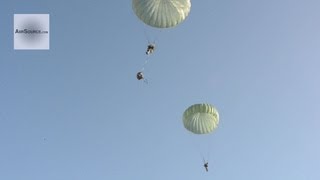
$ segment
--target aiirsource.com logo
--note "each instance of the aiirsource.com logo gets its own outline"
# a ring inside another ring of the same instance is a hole
[[[16,33],[32,34],[48,34],[48,31],[36,30],[23,29],[23,30],[16,29],[15,32]]]
[[[48,50],[49,48],[49,14],[14,14],[14,49],[17,50]]]

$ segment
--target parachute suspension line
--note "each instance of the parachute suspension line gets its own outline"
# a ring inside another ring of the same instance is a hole
[[[208,162],[209,160],[207,154],[208,156],[208,152],[205,144],[202,143],[204,142],[197,142],[197,140],[195,139],[189,141],[191,141],[191,146],[194,148],[192,148],[198,156],[203,162],[203,164]]]
[[[146,41],[147,39],[148,44],[150,44],[150,39],[147,33],[145,27],[144,30],[144,34]]]
[[[200,154],[201,157],[203,161],[203,163],[206,163],[210,161],[209,152],[205,155],[201,153]]]
[[[162,29],[160,29],[157,35],[156,35],[154,40],[153,42],[155,45],[157,41],[158,43],[158,39],[162,31]]]
[[[157,46],[155,45],[157,40],[157,36],[155,36],[156,38],[153,38],[151,42],[150,34],[148,34],[147,29],[148,28],[150,27],[145,26],[144,29],[144,35],[146,39],[148,42],[148,48],[149,50],[149,46],[152,45],[155,47]],[[154,50],[153,49],[151,53],[147,53],[146,51],[147,56],[142,66],[141,72],[144,72],[145,68],[149,61],[150,57],[153,53]],[[146,80],[145,78],[145,83],[148,84],[147,78]],[[156,32],[159,32],[159,30],[156,30]],[[154,33],[153,33],[153,34],[157,35]]]
[[[210,156],[211,146],[210,139],[209,137],[205,137],[205,140],[201,141],[202,142],[197,142],[197,140],[192,140],[192,145],[194,150],[198,152],[195,152],[198,154],[200,159],[202,159],[203,163],[206,163],[210,161]]]
[[[203,164],[209,161],[202,155],[204,154],[201,154],[201,157],[203,161]]]
[[[147,29],[150,29],[146,24],[144,28],[144,33],[145,39],[146,39],[148,44],[155,43],[153,42],[155,41],[153,37],[152,39],[152,35],[151,37],[150,33],[147,32]]]
[[[206,161],[207,162],[211,161],[210,160],[210,156],[211,146],[210,138],[207,137],[206,141],[205,139],[205,146],[202,148],[204,148],[203,150],[204,156],[205,154],[204,158]]]
[[[149,62],[149,57],[147,57],[142,67],[141,72],[143,72],[147,63]],[[149,56],[149,55],[148,54],[148,56]]]
[[[209,141],[208,148],[207,156],[208,158],[208,162],[210,159],[210,155],[211,147],[211,143]]]
[[[150,39],[149,35],[148,34],[146,29],[148,28],[145,24],[144,30],[144,34],[146,41],[147,39],[148,45],[153,44],[155,44],[155,41],[151,42]],[[149,61],[149,56],[152,54],[147,54],[147,56],[146,60],[145,60],[141,70],[143,72],[146,65]]]
[[[144,28],[144,33],[145,39],[146,39],[148,44],[156,44],[158,42],[159,36],[162,32],[164,30],[160,29],[155,29],[149,30],[154,32],[149,32],[148,34],[147,29],[150,29],[150,26],[149,28],[146,24]]]

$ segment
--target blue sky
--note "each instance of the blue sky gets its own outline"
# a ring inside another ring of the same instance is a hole
[[[319,0],[221,1],[204,0],[192,2],[191,12],[187,20],[175,28],[159,31],[144,25],[134,14],[131,8],[131,1],[75,1],[59,2],[46,0],[36,1],[2,0],[0,7],[0,178],[8,180],[85,180],[92,179],[103,180],[142,179],[155,180],[172,179],[271,180],[318,180],[320,163],[319,123],[320,93],[319,76],[320,45]],[[13,16],[19,14],[50,13],[50,51],[13,51]],[[220,114],[220,123],[216,132],[207,136],[195,136],[185,130],[182,123],[182,113],[190,105],[203,102],[210,103],[216,106]],[[157,50],[150,58],[145,70],[149,85],[135,79],[135,75],[141,68],[146,58],[144,53],[148,41],[145,34],[156,39]],[[202,154],[209,157],[209,173],[205,172],[202,163]]]

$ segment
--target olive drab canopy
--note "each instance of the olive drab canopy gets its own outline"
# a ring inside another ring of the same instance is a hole
[[[186,109],[183,115],[183,120],[184,126],[185,128],[193,133],[198,134],[207,134],[213,132],[215,128],[217,128],[219,121],[219,115],[217,109],[213,106],[209,104],[195,104]]]
[[[190,0],[132,0],[132,7],[135,13],[141,21],[142,20],[145,24],[158,28],[166,28],[173,27],[185,20],[189,13],[190,12],[191,4]]]

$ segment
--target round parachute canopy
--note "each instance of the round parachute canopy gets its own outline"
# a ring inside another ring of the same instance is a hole
[[[184,126],[185,128],[193,133],[198,134],[207,134],[213,132],[215,128],[217,128],[219,121],[219,115],[217,109],[213,106],[209,104],[195,104],[186,109],[183,115],[183,120]]]
[[[188,15],[190,11],[191,5],[191,1],[189,0],[132,0],[132,6],[135,13],[141,21],[142,20],[145,24],[158,28],[166,28],[173,27],[185,20],[185,19]]]

